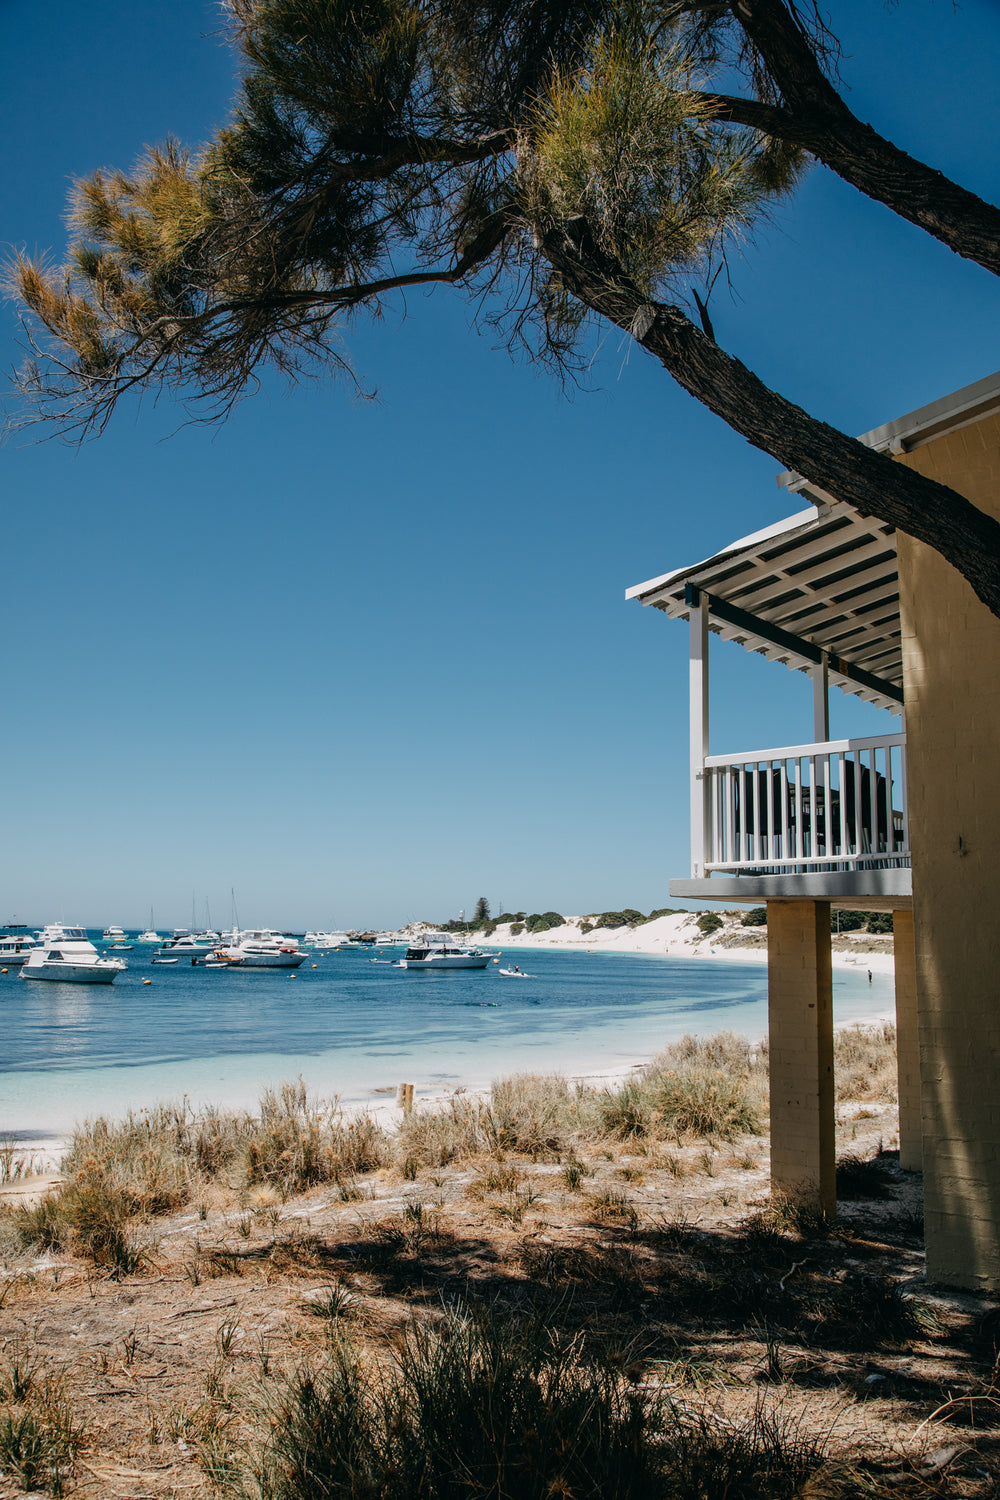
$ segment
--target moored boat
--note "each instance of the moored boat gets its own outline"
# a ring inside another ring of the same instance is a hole
[[[411,944],[400,961],[400,967],[408,969],[485,969],[493,955],[478,948],[456,944],[450,934],[430,932]]]
[[[306,933],[303,940],[305,944],[316,949],[327,949],[350,945],[350,941],[346,932],[328,931],[311,931]]]
[[[21,970],[21,979],[43,979],[61,982],[94,983],[112,983],[120,973],[127,969],[127,963],[122,959],[101,957],[83,927],[50,924],[43,929],[38,946],[32,949]]]
[[[9,967],[24,964],[32,950],[38,946],[38,938],[23,925],[11,923],[6,932],[0,934],[0,966]]]
[[[238,932],[238,940],[219,950],[217,954],[230,962],[249,968],[297,968],[304,962],[307,955],[298,945],[297,940],[269,929],[249,929]]]
[[[204,959],[212,952],[218,940],[216,935],[193,934],[183,929],[175,929],[171,938],[164,940],[157,952],[157,957],[165,957],[188,958],[193,961]]]

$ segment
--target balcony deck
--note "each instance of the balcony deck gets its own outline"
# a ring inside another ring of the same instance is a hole
[[[908,904],[911,892],[905,733],[858,739],[828,741],[704,757],[700,774],[703,823],[698,843],[705,858],[690,880],[670,881],[670,895],[732,900],[804,897],[888,907]]]

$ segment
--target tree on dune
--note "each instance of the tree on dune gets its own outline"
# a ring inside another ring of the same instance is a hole
[[[477,900],[473,916],[474,923],[478,925],[487,922],[490,918],[490,908],[488,900],[484,895]]]
[[[72,259],[58,272],[19,256],[11,279],[32,320],[33,356],[21,375],[21,390],[46,414],[77,435],[103,428],[123,394],[153,389],[196,399],[205,418],[222,417],[269,365],[294,379],[310,369],[338,373],[357,383],[344,338],[354,318],[380,315],[388,298],[409,287],[455,286],[509,341],[571,374],[586,357],[585,325],[609,322],[639,344],[693,395],[755,445],[829,494],[932,545],[963,574],[992,613],[1000,615],[1000,525],[957,493],[862,445],[770,389],[716,341],[708,309],[711,291],[731,249],[790,192],[813,157],[986,270],[1000,272],[1000,213],[856,120],[836,90],[836,42],[807,0],[362,0],[227,0],[234,40],[246,64],[233,122],[195,156],[172,141],[149,151],[132,171],[98,172],[74,188]],[[743,93],[721,92],[734,78]]]

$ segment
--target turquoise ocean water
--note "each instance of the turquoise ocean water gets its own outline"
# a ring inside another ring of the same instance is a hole
[[[766,1032],[766,971],[764,965],[638,955],[522,950],[515,956],[534,979],[504,979],[492,963],[486,971],[414,973],[391,966],[392,953],[348,950],[310,957],[298,971],[246,971],[150,965],[148,948],[128,953],[129,970],[111,987],[20,980],[14,970],[0,977],[0,1131],[28,1141],[66,1134],[78,1120],[100,1113],[116,1114],[187,1095],[192,1104],[253,1105],[262,1089],[301,1075],[311,1091],[352,1104],[385,1102],[400,1081],[415,1083],[418,1098],[436,1098],[457,1087],[479,1088],[510,1072],[561,1072],[575,1076],[626,1070],[686,1031],[707,1035],[726,1028],[758,1039]],[[834,971],[835,1020],[839,1023],[893,1013],[892,979],[859,971]]]

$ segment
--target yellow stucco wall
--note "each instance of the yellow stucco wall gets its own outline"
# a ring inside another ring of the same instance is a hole
[[[898,537],[907,739],[908,791],[913,862],[913,904],[921,1063],[927,1274],[932,1281],[1000,1289],[1000,621],[978,601],[968,583],[932,549],[900,533]],[[937,439],[898,460],[960,491],[981,508],[1000,518],[1000,414]]]

